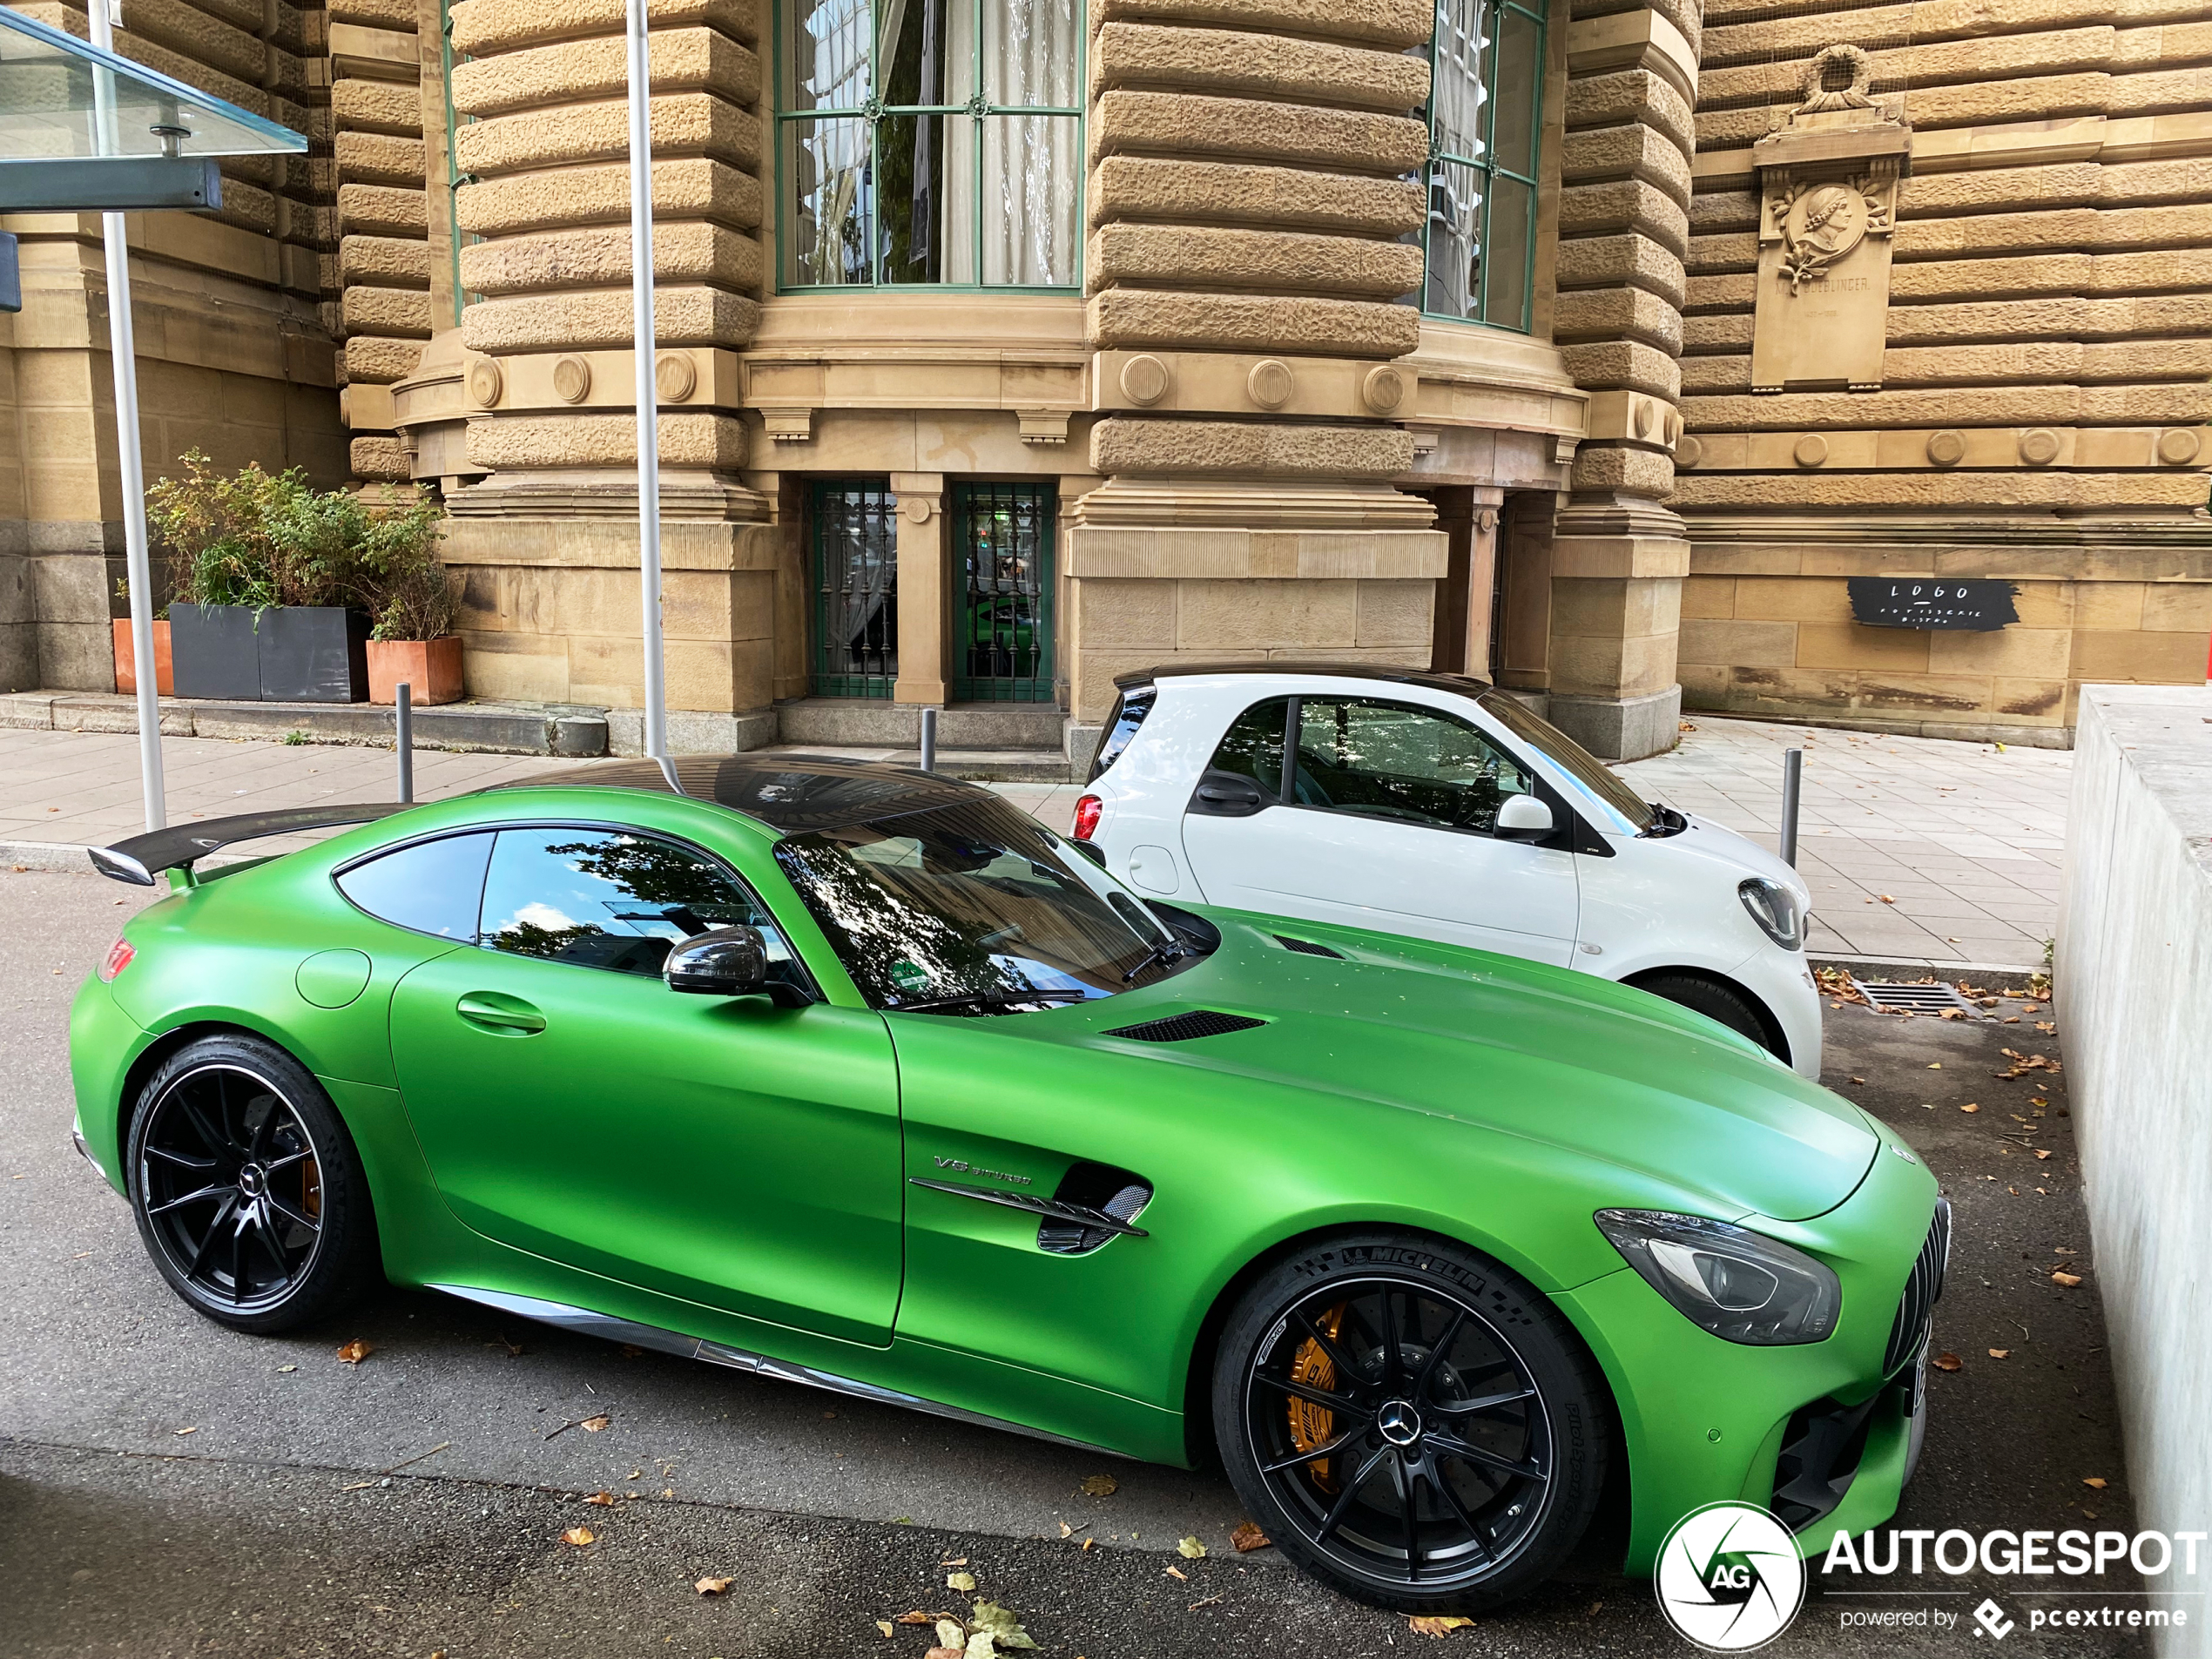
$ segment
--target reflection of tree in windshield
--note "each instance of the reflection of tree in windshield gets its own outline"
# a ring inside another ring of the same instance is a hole
[[[611,884],[643,903],[714,914],[715,920],[752,920],[752,907],[743,903],[718,870],[685,849],[668,842],[642,837],[605,836],[590,840],[548,846],[548,853],[571,858],[574,870]]]
[[[1123,971],[1144,957],[1149,942],[1089,887],[1061,869],[1051,844],[1000,802],[977,802],[860,826],[788,838],[778,845],[777,857],[864,993],[879,1007],[968,995],[1019,1000],[1021,992],[1049,989],[1120,990]]]
[[[556,960],[567,956],[577,941],[588,936],[604,934],[607,930],[585,922],[560,928],[548,928],[538,922],[516,918],[505,922],[490,939],[495,948],[502,952]]]

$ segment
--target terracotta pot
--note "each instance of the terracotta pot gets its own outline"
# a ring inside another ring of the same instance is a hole
[[[112,620],[116,686],[118,693],[135,693],[137,686],[132,624],[128,618]],[[158,619],[152,624],[156,671],[156,689],[158,695],[174,695],[173,672],[170,622]]]
[[[396,685],[403,681],[410,685],[410,703],[415,706],[458,701],[463,695],[462,639],[454,634],[427,641],[370,641],[367,651],[370,703],[388,705],[396,703]]]

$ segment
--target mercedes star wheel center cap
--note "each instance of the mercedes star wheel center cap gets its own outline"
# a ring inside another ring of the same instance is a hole
[[[239,1185],[241,1192],[249,1197],[258,1197],[265,1191],[266,1184],[266,1173],[260,1165],[248,1163],[239,1170]]]
[[[1378,1413],[1377,1425],[1383,1437],[1393,1445],[1402,1447],[1410,1446],[1420,1438],[1423,1428],[1420,1416],[1413,1405],[1403,1400],[1393,1400],[1385,1404]]]

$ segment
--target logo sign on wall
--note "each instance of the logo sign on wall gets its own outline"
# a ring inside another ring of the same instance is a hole
[[[1746,1653],[1772,1642],[1786,1629],[1802,1606],[1807,1579],[1794,1535],[1772,1514],[1755,1505],[1720,1501],[1695,1510],[1675,1527],[1661,1547],[1656,1575],[1656,1593],[1663,1615],[1678,1634],[1700,1647],[1716,1653]]]
[[[2012,583],[1997,579],[1852,577],[1847,579],[1854,620],[1864,624],[1923,630],[1995,631],[2020,621],[2014,601],[2018,590]]]

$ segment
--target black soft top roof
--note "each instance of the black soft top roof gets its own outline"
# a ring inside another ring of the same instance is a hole
[[[1481,678],[1382,664],[1352,664],[1318,660],[1278,660],[1274,661],[1171,662],[1116,676],[1114,683],[1118,689],[1125,691],[1161,679],[1205,675],[1285,675],[1359,679],[1417,685],[1470,697],[1492,688],[1491,683]]]
[[[664,764],[647,759],[610,760],[491,785],[481,793],[522,788],[604,787],[675,794],[716,803],[786,832],[834,829],[994,796],[976,786],[906,766],[824,756],[741,754],[677,757]]]

